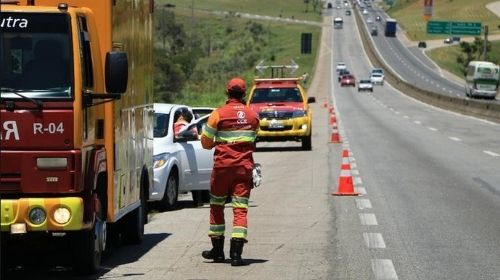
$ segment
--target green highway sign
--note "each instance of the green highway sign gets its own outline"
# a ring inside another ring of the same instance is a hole
[[[481,22],[459,22],[437,21],[427,21],[427,34],[438,34],[459,35],[481,35]]]

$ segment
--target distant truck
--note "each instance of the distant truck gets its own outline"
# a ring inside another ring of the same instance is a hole
[[[114,0],[0,0],[0,99],[0,171],[1,239],[2,269],[27,262],[58,264],[51,254],[56,251],[64,265],[70,265],[77,273],[90,274],[98,270],[107,241],[117,238],[127,243],[139,243],[143,240],[149,189],[153,184],[153,20],[153,0],[118,1]]]
[[[396,36],[397,22],[395,19],[389,18],[387,20],[386,18],[385,32],[385,36],[390,37],[394,37]]]

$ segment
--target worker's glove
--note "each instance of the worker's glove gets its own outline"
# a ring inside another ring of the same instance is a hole
[[[262,181],[261,166],[259,163],[255,163],[253,167],[252,173],[252,177],[253,185],[254,188],[259,187]]]

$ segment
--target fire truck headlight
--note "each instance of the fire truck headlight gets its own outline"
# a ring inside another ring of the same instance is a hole
[[[40,169],[64,169],[67,167],[68,163],[68,159],[66,158],[37,158],[37,167]]]
[[[46,219],[46,215],[45,211],[41,208],[37,207],[33,208],[29,211],[29,216],[30,222],[36,225],[39,225],[43,223]]]
[[[53,217],[56,222],[60,224],[65,224],[70,220],[71,216],[70,210],[64,207],[59,207],[61,208],[57,208],[54,212]]]

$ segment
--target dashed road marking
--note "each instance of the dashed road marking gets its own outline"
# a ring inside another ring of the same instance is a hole
[[[426,127],[430,130],[433,131],[438,131],[438,129],[433,127]]]
[[[484,153],[494,157],[499,157],[500,155],[500,154],[490,151],[486,150],[482,152],[484,152]]]
[[[378,233],[366,233],[366,231],[363,235],[364,240],[367,247],[370,248],[382,249],[386,248],[386,247],[382,234]]]
[[[456,137],[448,137],[450,140],[458,142],[463,140],[459,139],[461,138]]]
[[[361,224],[362,225],[373,226],[378,225],[378,223],[375,214],[371,213],[360,213],[359,216]]]
[[[366,209],[371,209],[372,207],[371,201],[368,199],[357,199],[355,200],[356,206],[357,208],[361,210]]]
[[[355,191],[361,195],[365,195],[367,194],[366,189],[365,187],[355,187]]]
[[[372,269],[374,273],[376,279],[392,280],[396,280],[398,279],[392,260],[388,259],[372,259]]]

